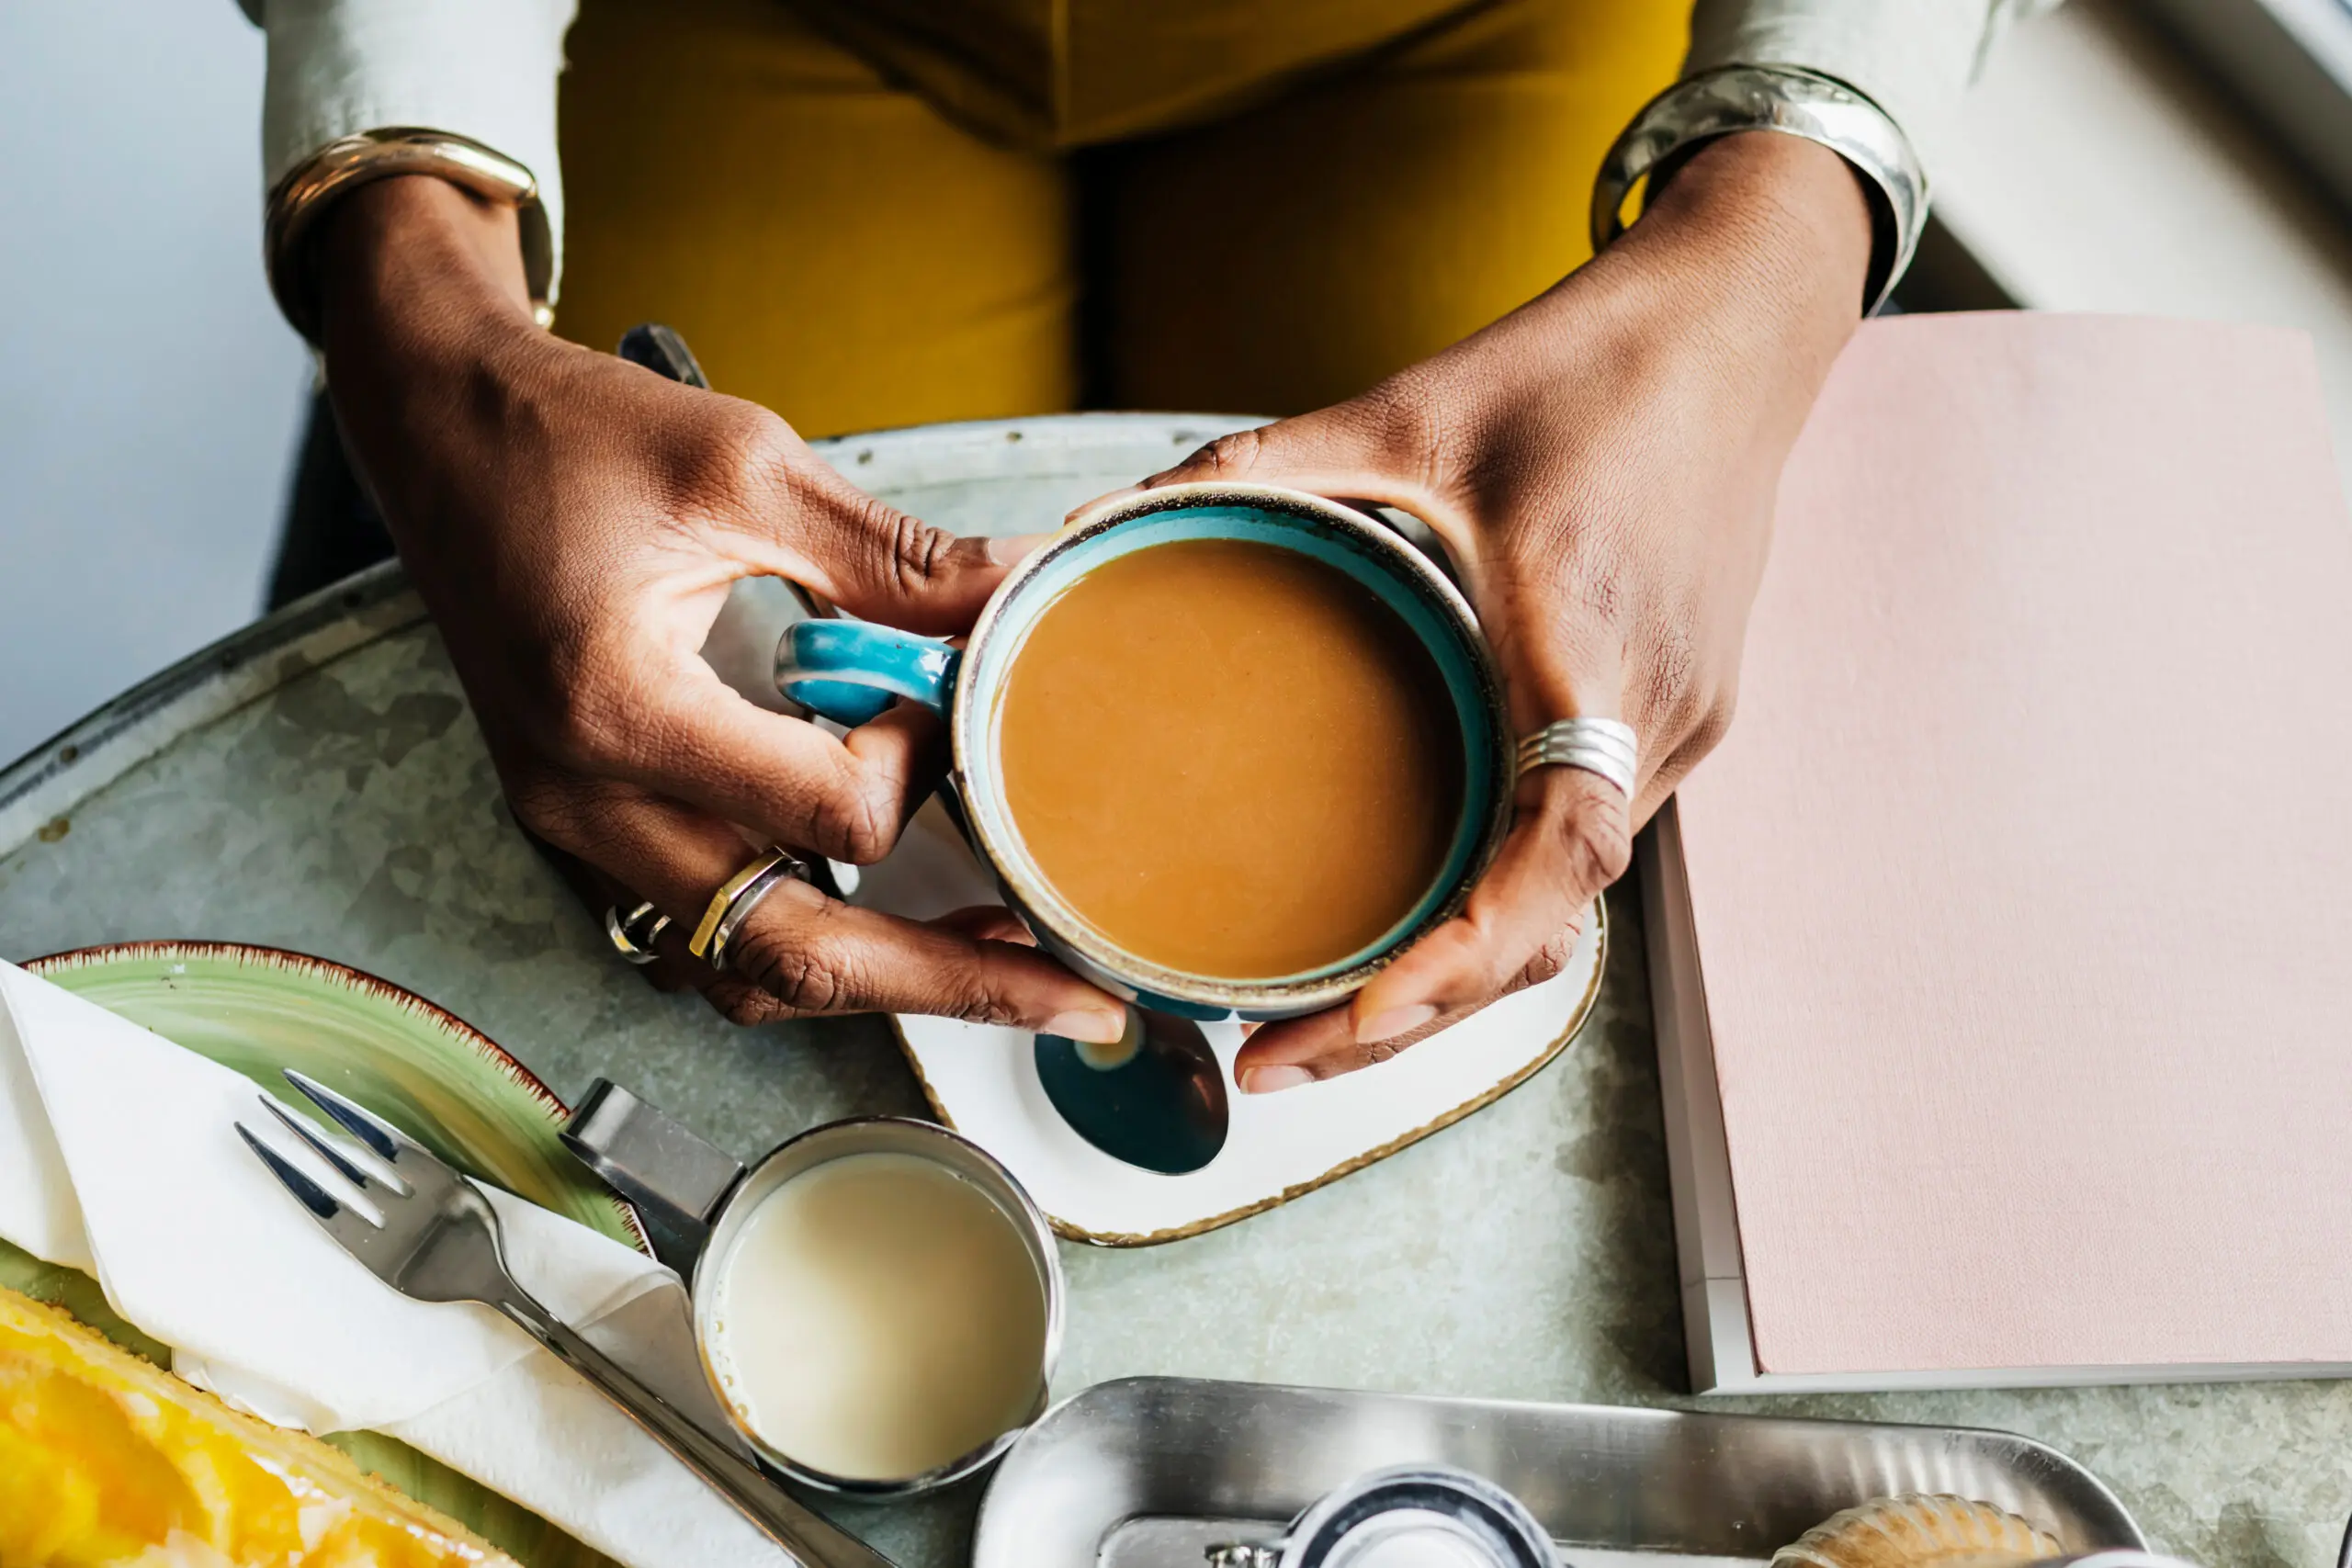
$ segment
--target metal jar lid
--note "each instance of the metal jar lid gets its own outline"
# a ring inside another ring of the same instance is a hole
[[[1548,1535],[1516,1498],[1494,1483],[1468,1472],[1435,1465],[1407,1465],[1374,1471],[1329,1494],[1295,1518],[1283,1539],[1271,1544],[1227,1544],[1209,1547],[1204,1552],[1211,1568],[1557,1568]]]

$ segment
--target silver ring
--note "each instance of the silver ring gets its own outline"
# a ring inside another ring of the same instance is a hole
[[[1635,793],[1637,745],[1634,729],[1619,720],[1593,717],[1576,717],[1553,723],[1521,739],[1517,750],[1517,773],[1521,776],[1537,768],[1555,765],[1582,769],[1612,783],[1631,802]]]
[[[629,964],[641,966],[654,962],[660,955],[653,949],[653,944],[672,922],[667,915],[657,915],[651,901],[639,902],[626,917],[621,916],[616,906],[608,906],[604,918],[606,933],[619,955]],[[655,916],[639,935],[639,928],[648,916]]]
[[[710,929],[706,957],[715,970],[725,971],[731,938],[761,901],[782,881],[796,880],[813,884],[813,874],[808,863],[778,850],[769,852],[753,872],[731,895]]]

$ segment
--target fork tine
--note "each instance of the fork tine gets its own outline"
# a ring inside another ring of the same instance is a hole
[[[311,1212],[321,1226],[344,1250],[390,1283],[384,1267],[395,1261],[396,1254],[385,1251],[388,1238],[384,1219],[359,1201],[334,1194],[271,1146],[243,1122],[235,1123],[238,1134],[276,1179]]]
[[[403,1153],[438,1164],[435,1157],[393,1125],[298,1070],[286,1067],[282,1076],[335,1122],[386,1162],[397,1163]]]
[[[324,1160],[344,1179],[364,1193],[374,1184],[370,1178],[330,1141],[271,1096],[265,1093],[258,1097],[262,1105],[282,1126]]]
[[[337,1200],[254,1134],[241,1122],[234,1124],[237,1134],[278,1181],[322,1222],[333,1221],[343,1208]]]

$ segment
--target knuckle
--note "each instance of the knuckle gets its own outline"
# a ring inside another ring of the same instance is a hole
[[[605,815],[601,807],[600,792],[556,771],[536,768],[511,773],[503,784],[509,809],[517,822],[538,838],[558,848],[594,862],[605,838],[598,826]]]
[[[1200,447],[1182,467],[1188,471],[1196,471],[1199,478],[1235,479],[1247,475],[1264,453],[1265,445],[1259,429],[1253,428],[1221,435]]]
[[[795,1012],[821,1013],[831,1011],[839,1003],[844,990],[842,977],[823,953],[803,946],[776,952],[757,974],[763,988]]]
[[[1663,690],[1663,677],[1654,678],[1647,688],[1643,711],[1650,716],[1643,726],[1643,756],[1655,764],[1654,773],[1677,764],[1686,769],[1709,754],[1728,733],[1736,709],[1736,688],[1692,676],[1677,690]]]
[[[739,1027],[751,1027],[772,1021],[782,1014],[773,997],[746,986],[708,992],[708,999],[728,1021]]]
[[[824,905],[789,930],[778,925],[760,925],[747,934],[749,942],[731,956],[744,978],[791,1014],[817,1014],[836,1011],[854,989],[846,961],[822,927]]]
[[[888,585],[901,594],[914,597],[952,573],[955,536],[873,497],[860,496],[855,502],[854,526],[881,554]]]
[[[884,859],[896,845],[901,826],[896,790],[888,783],[853,779],[820,795],[811,807],[808,825],[809,845],[852,864],[870,864]]]
[[[1555,978],[1565,970],[1577,937],[1576,931],[1558,933],[1537,949],[1518,973],[1509,989],[1517,990],[1542,984]]]
[[[1727,734],[1733,720],[1736,705],[1736,692],[1726,691],[1715,694],[1702,704],[1685,728],[1685,739],[1678,751],[1693,762],[1710,753]]]
[[[844,990],[840,976],[822,954],[804,947],[778,945],[752,958],[746,971],[766,993],[794,1013],[819,1014],[833,1010]]]
[[[1711,749],[1727,734],[1735,719],[1739,703],[1739,691],[1736,681],[1717,688],[1702,717],[1698,730],[1707,749]]]
[[[777,473],[787,461],[790,445],[789,427],[771,411],[740,400],[719,399],[708,407],[705,440],[679,444],[673,452],[673,480],[689,513],[711,510],[724,514],[742,511],[773,488]]]
[[[1649,649],[1648,667],[1643,681],[1645,711],[1670,715],[1679,728],[1687,730],[1700,716],[1708,700],[1699,675],[1700,660],[1691,619],[1679,615],[1657,632]]]
[[[1617,881],[1631,864],[1632,846],[1624,811],[1617,806],[1612,786],[1600,785],[1611,793],[1611,809],[1604,810],[1583,809],[1568,814],[1559,828],[1571,879],[1576,886],[1595,892]]]
[[[1017,1026],[1030,1021],[1028,1014],[1003,997],[976,983],[959,996],[951,998],[947,1007],[953,1015],[966,1021],[987,1025]]]
[[[506,780],[505,792],[510,810],[517,821],[541,838],[562,848],[571,849],[576,816],[571,796],[571,792],[553,778],[540,773],[526,773]]]

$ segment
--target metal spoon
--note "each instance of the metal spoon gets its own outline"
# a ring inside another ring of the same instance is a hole
[[[1046,1033],[1034,1036],[1034,1060],[1048,1100],[1068,1124],[1091,1145],[1124,1162],[1162,1174],[1182,1174],[1206,1167],[1224,1147],[1229,1126],[1229,1107],[1222,1066],[1197,1023],[1174,1016],[1129,1005],[1125,1034],[1114,1044],[1087,1043]],[[968,841],[972,835],[953,779],[944,782],[937,797],[956,830]]]
[[[1229,1109],[1223,1070],[1199,1025],[1186,1020],[1130,1006],[1126,1034],[1114,1045],[1090,1044],[1046,1033],[1035,1037],[1035,1063],[1046,1096],[1068,1123],[1093,1146],[1126,1163],[1164,1174],[1183,1174],[1209,1165],[1225,1145],[1229,1126]]]

